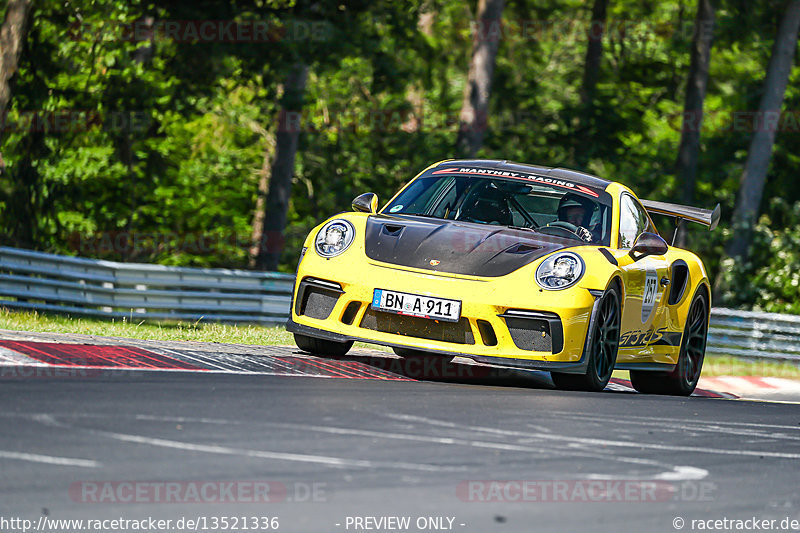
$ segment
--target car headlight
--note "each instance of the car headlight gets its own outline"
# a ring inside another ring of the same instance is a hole
[[[335,219],[325,224],[316,235],[315,242],[315,249],[320,256],[329,258],[339,255],[347,249],[354,240],[355,230],[351,223],[342,219]]]
[[[535,277],[537,282],[542,288],[550,290],[558,290],[565,289],[575,284],[582,276],[585,270],[584,262],[577,254],[569,252],[555,254],[549,257],[542,262],[537,269]]]

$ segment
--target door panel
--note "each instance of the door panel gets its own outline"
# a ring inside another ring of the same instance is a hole
[[[619,258],[621,268],[626,274],[625,298],[623,304],[622,319],[618,362],[654,362],[654,356],[665,350],[659,344],[667,322],[666,306],[669,294],[668,287],[661,284],[661,279],[669,277],[669,265],[666,256],[651,256],[635,261],[628,254]],[[656,232],[655,228],[645,210],[633,196],[624,192],[620,197],[619,243],[620,253],[630,249],[640,234],[645,231]]]

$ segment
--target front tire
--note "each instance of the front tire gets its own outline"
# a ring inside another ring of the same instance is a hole
[[[681,345],[678,361],[673,371],[667,372],[630,371],[630,378],[632,386],[640,393],[681,396],[690,396],[695,389],[699,380],[703,364],[706,345],[708,325],[708,305],[706,296],[701,292],[694,297],[688,314]]]
[[[614,285],[608,288],[600,299],[590,334],[587,336],[588,348],[588,365],[586,374],[567,374],[555,372],[550,373],[556,388],[567,390],[598,392],[602,391],[608,383],[612,374],[616,361],[619,344],[621,316],[620,294]]]
[[[302,350],[310,353],[314,355],[319,355],[339,357],[343,356],[349,351],[353,344],[353,341],[343,342],[332,341],[308,336],[296,333],[294,333],[295,344]]]

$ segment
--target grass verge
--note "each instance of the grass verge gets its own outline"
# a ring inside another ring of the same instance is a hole
[[[0,308],[0,329],[23,331],[62,333],[121,337],[150,340],[212,342],[263,345],[293,345],[293,336],[282,327],[268,327],[253,325],[233,325],[212,323],[162,322],[131,322],[125,319],[119,320],[111,320],[43,314],[32,312],[18,312]]]
[[[65,333],[133,338],[148,340],[189,341],[265,345],[293,345],[293,336],[282,327],[268,327],[253,325],[232,325],[212,323],[156,322],[143,322],[133,323],[126,320],[105,320],[90,318],[41,314],[34,312],[17,312],[0,308],[0,329],[37,332]],[[726,376],[752,376],[800,379],[800,366],[792,363],[763,360],[749,360],[728,356],[707,356],[703,368],[703,377]],[[357,343],[356,346],[388,351],[386,347]],[[614,377],[628,379],[628,371],[615,371]]]

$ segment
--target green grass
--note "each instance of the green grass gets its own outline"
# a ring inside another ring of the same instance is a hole
[[[143,322],[131,322],[124,319],[114,321],[80,317],[72,317],[26,312],[16,312],[0,308],[0,329],[22,331],[64,333],[133,338],[146,340],[189,341],[265,345],[294,345],[292,335],[282,327],[267,327],[252,325],[230,325],[213,323]],[[706,377],[723,376],[747,376],[778,377],[800,379],[800,366],[787,362],[748,360],[727,356],[706,356],[702,375]],[[388,351],[385,347],[358,343],[355,346]],[[628,371],[615,371],[614,377],[628,379]]]
[[[702,375],[706,377],[723,376],[746,376],[777,377],[795,379],[800,378],[800,367],[795,363],[764,360],[749,360],[728,356],[708,356],[704,362]]]
[[[119,320],[109,320],[41,314],[34,312],[15,312],[0,308],[0,329],[23,331],[80,334],[132,338],[148,340],[190,341],[247,344],[260,345],[293,345],[293,336],[282,327],[268,327],[253,325],[232,325],[211,323],[163,322],[131,322],[125,319]]]
[[[704,361],[701,377],[734,376],[776,377],[792,379],[800,379],[800,366],[789,362],[781,362],[766,360],[747,360],[730,356],[707,355]],[[613,377],[629,379],[628,371],[614,371]]]
[[[211,342],[257,345],[294,345],[293,335],[280,326],[236,325],[214,323],[168,322],[145,321],[131,322],[126,319],[110,320],[82,317],[75,317],[9,310],[0,307],[0,329],[22,331],[79,334],[151,340]],[[367,348],[388,351],[388,348],[356,342],[355,347]]]

